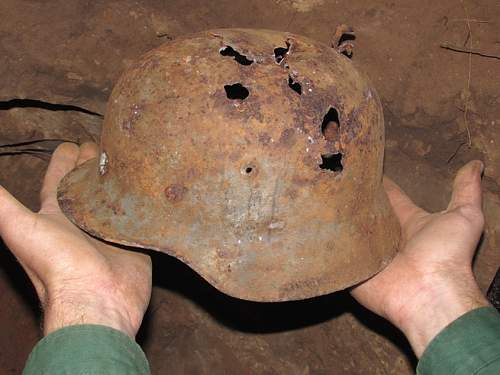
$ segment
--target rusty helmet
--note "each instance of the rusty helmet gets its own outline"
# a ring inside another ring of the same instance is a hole
[[[112,92],[103,124],[99,157],[85,163],[67,175],[59,185],[58,200],[63,212],[77,225],[92,235],[116,243],[157,250],[180,259],[218,289],[232,296],[255,301],[282,301],[309,298],[349,287],[370,277],[385,267],[396,253],[400,236],[400,229],[382,186],[384,138],[383,112],[376,92],[349,59],[327,45],[290,33],[265,30],[224,29],[202,32],[169,42],[149,52],[122,75]]]

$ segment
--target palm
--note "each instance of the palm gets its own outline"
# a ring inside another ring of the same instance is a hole
[[[418,316],[425,321],[425,315],[422,311],[427,306],[434,305],[436,300],[449,301],[459,301],[453,306],[449,306],[445,309],[450,315],[434,325],[433,329],[443,328],[440,324],[450,317],[455,317],[472,307],[486,304],[474,280],[471,268],[472,259],[484,225],[484,220],[481,207],[481,163],[473,162],[461,169],[456,177],[452,197],[447,209],[441,212],[431,214],[416,206],[396,184],[389,180],[384,181],[387,193],[394,211],[400,222],[402,230],[402,242],[400,251],[392,262],[382,272],[353,289],[351,293],[358,301],[371,310],[388,319],[402,329]],[[422,345],[415,344],[416,353],[421,355]]]
[[[11,220],[5,220],[7,213],[2,212],[0,222],[1,235],[24,267],[35,287],[43,305],[63,299],[68,303],[74,303],[66,300],[79,299],[94,301],[108,305],[130,318],[130,328],[136,332],[139,327],[150,297],[151,287],[151,267],[149,257],[139,253],[127,251],[92,238],[73,225],[63,214],[59,208],[56,197],[56,189],[61,178],[74,167],[95,156],[97,152],[96,145],[85,145],[79,150],[74,146],[64,146],[56,151],[47,171],[41,195],[41,210],[36,215],[16,202],[9,202],[16,207],[11,207]],[[0,202],[6,193],[4,190],[0,196]],[[46,309],[46,314],[50,314],[50,309]]]

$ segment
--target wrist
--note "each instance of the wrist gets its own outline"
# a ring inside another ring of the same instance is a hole
[[[424,275],[416,286],[408,290],[409,296],[403,305],[390,307],[385,315],[406,335],[416,355],[420,357],[427,346],[444,328],[464,314],[479,307],[488,306],[488,302],[479,289],[472,273],[466,270],[459,275],[455,271],[454,277],[448,276],[453,273],[445,272],[443,278],[438,274]]]
[[[48,302],[44,309],[43,330],[44,336],[59,329],[73,325],[90,324],[94,324],[101,325],[113,328],[122,332],[135,339],[136,330],[132,325],[126,313],[117,309],[111,301],[107,300],[98,300],[95,295],[88,298],[80,294],[75,299],[67,295],[56,298]]]

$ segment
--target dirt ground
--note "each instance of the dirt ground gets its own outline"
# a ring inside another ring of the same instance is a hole
[[[481,287],[487,289],[500,263],[500,113],[500,60],[500,6],[496,0],[399,0],[296,0],[170,1],[2,0],[0,9],[0,182],[30,208],[37,210],[39,189],[50,152],[60,140],[83,141],[97,139],[108,96],[120,72],[146,51],[180,35],[211,28],[244,27],[286,30],[328,43],[337,24],[346,23],[357,31],[353,60],[367,74],[382,98],[386,123],[386,173],[400,184],[417,203],[430,210],[440,210],[446,207],[454,174],[463,163],[473,158],[481,158],[486,164],[484,191],[487,228],[475,262],[475,272]],[[236,300],[221,294],[177,260],[159,254],[154,256],[154,288],[152,302],[139,338],[151,363],[153,374],[413,374],[416,362],[404,337],[389,324],[363,309],[344,292],[305,301],[274,304],[260,304]],[[39,311],[34,292],[20,267],[6,249],[0,251],[0,366],[2,373],[19,374],[33,345],[39,338]],[[442,44],[476,52],[472,54],[441,48]],[[41,139],[50,140],[40,143],[26,143]]]

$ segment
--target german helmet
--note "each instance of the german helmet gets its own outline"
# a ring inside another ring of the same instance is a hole
[[[364,76],[355,69],[351,60],[331,47],[304,37],[284,32],[244,29],[222,29],[203,32],[171,41],[149,52],[123,74],[112,91],[102,129],[99,157],[82,164],[63,179],[58,190],[59,205],[69,219],[91,235],[115,243],[158,250],[181,260],[221,291],[235,297],[256,301],[283,301],[309,298],[343,289],[367,279],[385,267],[397,252],[400,229],[382,186],[384,139],[383,114],[379,98]]]

